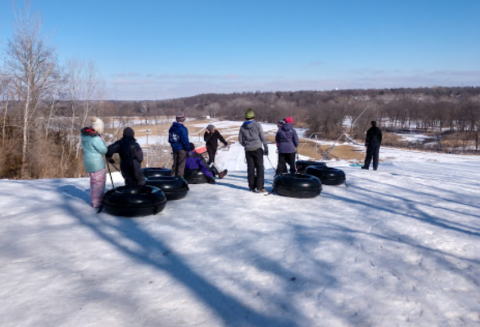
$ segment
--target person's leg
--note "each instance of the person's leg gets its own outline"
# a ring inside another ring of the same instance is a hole
[[[256,186],[255,181],[255,165],[253,157],[253,151],[245,151],[245,154],[247,162],[248,180],[249,190],[254,191]]]
[[[89,173],[90,177],[90,186],[91,204],[93,208],[97,208],[101,205],[103,198],[105,186],[106,176],[106,171],[107,170],[103,169],[101,170],[93,173]]]
[[[177,176],[181,176],[183,179],[184,175],[185,168],[186,162],[187,154],[185,150],[181,150],[179,151],[178,152],[178,163]]]
[[[145,177],[141,168],[141,163],[137,161],[135,161],[134,164],[134,174],[136,181],[136,185],[140,186],[144,186],[146,184]]]
[[[373,146],[371,145],[370,144],[367,148],[367,150],[364,165],[362,168],[366,169],[370,169],[369,168],[372,158],[373,150]]]
[[[376,145],[373,150],[373,169],[377,171],[379,159],[379,153],[380,145]]]
[[[207,150],[209,158],[208,163],[209,164],[213,163],[215,159],[216,150],[209,146],[207,146]]]
[[[288,164],[290,167],[290,172],[291,174],[295,174],[296,172],[295,161],[295,157],[296,153],[288,153],[290,154],[286,154]]]
[[[177,154],[179,153],[177,152],[173,152],[173,162],[172,167],[171,176],[177,176],[178,158]]]
[[[264,190],[264,175],[263,154],[263,148],[262,150],[261,148],[251,152],[253,152],[253,158],[256,171],[256,187],[258,191],[263,190]]]
[[[283,173],[287,172],[286,164],[285,159],[286,159],[285,154],[281,153],[279,153],[278,156],[278,163],[276,173],[276,175],[279,175]]]

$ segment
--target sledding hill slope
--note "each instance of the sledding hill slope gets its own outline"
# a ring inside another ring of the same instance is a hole
[[[249,193],[245,170],[232,171],[216,185],[193,185],[186,199],[169,203],[163,212],[155,216],[133,219],[113,217],[105,213],[97,214],[89,205],[89,179],[68,179],[25,181],[0,181],[0,325],[6,326],[209,326],[303,327],[322,326],[473,326],[480,324],[480,176],[478,158],[437,156],[438,162],[424,161],[419,153],[416,162],[383,162],[379,171],[365,171],[344,165],[349,186],[324,186],[321,196],[314,199],[297,199]],[[226,165],[241,157],[233,149]],[[272,181],[273,171],[266,162],[267,181]],[[116,175],[116,183],[121,184],[121,177]],[[230,152],[218,152],[222,157]]]

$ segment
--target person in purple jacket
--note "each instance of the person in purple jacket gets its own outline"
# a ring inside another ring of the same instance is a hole
[[[282,174],[287,172],[287,168],[286,164],[288,163],[291,173],[295,174],[296,170],[295,166],[295,162],[296,148],[299,144],[299,140],[296,132],[293,126],[293,117],[285,117],[285,123],[278,129],[275,140],[277,144],[279,156],[278,160],[278,164],[276,172],[276,175]]]
[[[189,144],[191,150],[188,154],[186,161],[186,167],[184,168],[192,170],[197,169],[201,169],[206,177],[209,183],[214,184],[216,183],[213,175],[209,168],[207,163],[203,157],[195,151],[195,145],[192,143]],[[227,173],[227,169],[219,173],[219,178],[222,179]]]

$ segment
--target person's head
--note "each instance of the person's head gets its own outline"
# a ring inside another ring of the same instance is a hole
[[[371,121],[371,126],[373,127],[377,127],[376,121]]]
[[[247,109],[247,110],[245,114],[245,119],[248,120],[253,120],[255,116],[254,111],[251,108]]]
[[[189,143],[190,147],[190,151],[194,151],[195,149],[195,145],[193,143]]]
[[[291,117],[286,117],[285,119],[285,123],[293,124],[293,118]]]
[[[133,129],[129,127],[125,127],[123,131],[123,138],[131,138],[133,139],[135,134]]]
[[[277,127],[280,128],[285,124],[285,121],[283,120],[279,120],[277,123]]]
[[[211,124],[210,123],[207,127],[207,130],[212,133],[215,132],[215,126]]]
[[[176,115],[176,121],[179,123],[184,123],[185,121],[185,114],[182,112],[178,112]]]
[[[95,116],[91,118],[92,123],[92,127],[98,134],[102,134],[104,131],[104,122],[99,118]]]

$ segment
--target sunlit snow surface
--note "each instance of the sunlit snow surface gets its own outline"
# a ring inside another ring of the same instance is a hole
[[[295,199],[273,195],[267,196],[248,192],[243,149],[237,143],[228,151],[219,151],[217,163],[230,172],[215,185],[191,185],[187,198],[167,203],[164,211],[155,216],[134,219],[98,214],[89,205],[89,182],[87,178],[22,181],[0,180],[0,327],[36,326],[158,326],[165,327],[188,326],[204,327],[227,326],[286,327],[341,326],[480,326],[480,158],[398,150],[382,148],[382,162],[378,171],[365,171],[341,161],[328,164],[345,170],[349,186],[324,186],[321,196],[313,199]],[[266,188],[270,189],[274,171],[266,159]],[[275,145],[270,145],[270,161],[276,166]],[[121,175],[114,173],[115,186],[123,183]]]

